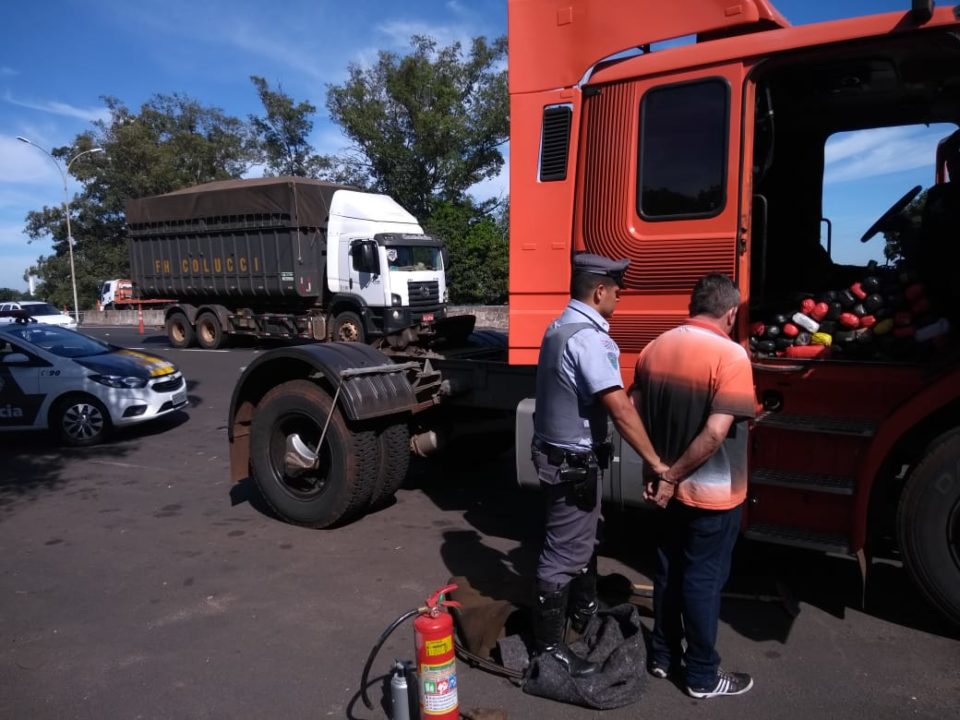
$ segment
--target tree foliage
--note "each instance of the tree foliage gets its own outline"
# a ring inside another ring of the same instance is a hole
[[[312,117],[316,112],[316,108],[312,103],[305,101],[295,104],[292,98],[280,89],[271,90],[266,80],[257,76],[251,76],[251,80],[256,88],[265,113],[261,116],[251,115],[250,121],[255,139],[255,144],[260,153],[260,162],[264,164],[267,174],[317,178],[330,173],[333,167],[331,159],[316,154],[309,140],[314,124]]]
[[[457,304],[498,304],[506,301],[508,288],[508,223],[506,213],[492,214],[466,198],[458,202],[440,201],[435,203],[425,228],[430,233],[443,240],[448,250],[450,260],[446,275],[450,291],[450,301]]]
[[[351,63],[346,83],[329,86],[327,106],[330,113],[356,147],[357,152],[344,163],[359,175],[368,177],[368,186],[392,196],[420,219],[428,217],[435,201],[461,202],[470,186],[496,175],[505,163],[499,148],[508,138],[508,100],[504,60],[506,47],[505,37],[489,43],[483,38],[475,38],[465,58],[459,43],[438,49],[435,39],[414,35],[411,52],[404,56],[381,50],[376,65],[367,69]]]

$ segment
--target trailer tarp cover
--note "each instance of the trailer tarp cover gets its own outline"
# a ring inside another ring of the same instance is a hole
[[[176,191],[162,195],[130,200],[126,204],[126,221],[129,226],[247,215],[284,215],[290,218],[291,227],[326,227],[332,196],[338,190],[355,188],[304,178],[284,176],[258,179],[217,181]]]

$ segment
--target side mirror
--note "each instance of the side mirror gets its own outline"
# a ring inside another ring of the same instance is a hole
[[[356,269],[360,272],[366,272],[372,274],[379,274],[380,270],[377,249],[377,243],[374,241],[362,241],[356,249],[358,253],[356,265]]]
[[[15,352],[3,356],[2,359],[3,364],[27,364],[31,362],[30,358],[26,354]]]

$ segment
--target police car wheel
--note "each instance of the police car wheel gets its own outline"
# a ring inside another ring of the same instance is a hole
[[[109,414],[104,406],[92,396],[76,394],[64,397],[57,402],[51,412],[50,425],[62,443],[71,446],[89,446],[101,442],[111,429]]]
[[[378,441],[374,429],[350,424],[337,407],[331,415],[332,397],[324,388],[309,380],[294,380],[279,385],[266,394],[257,407],[251,427],[250,450],[254,481],[268,505],[283,519],[294,524],[322,528],[343,524],[366,510],[377,478],[380,459]],[[312,468],[300,463],[310,456],[316,458]],[[326,428],[322,447],[316,452],[325,424]]]

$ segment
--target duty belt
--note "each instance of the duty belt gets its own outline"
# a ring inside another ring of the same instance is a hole
[[[596,456],[593,450],[586,449],[579,451],[575,451],[553,445],[544,441],[534,438],[533,442],[533,446],[547,457],[547,460],[553,465],[561,465],[565,462],[570,465],[577,466],[587,463],[591,460],[595,460]]]

